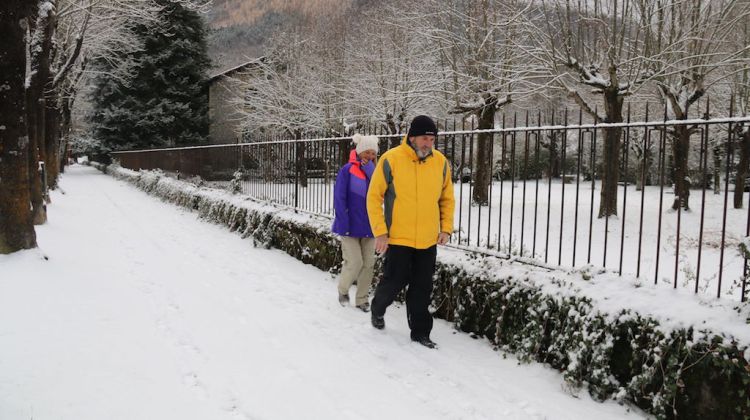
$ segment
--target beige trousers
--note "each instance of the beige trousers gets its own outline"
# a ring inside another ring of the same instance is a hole
[[[375,238],[359,238],[344,236],[340,236],[343,261],[338,287],[339,295],[349,294],[349,289],[355,280],[357,281],[356,305],[361,305],[368,301],[369,290],[373,279],[373,271],[375,259]]]

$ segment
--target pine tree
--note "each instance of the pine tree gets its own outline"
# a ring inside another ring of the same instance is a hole
[[[93,93],[94,111],[90,117],[95,137],[100,139],[105,146],[114,150],[160,146],[188,145],[204,142],[208,133],[206,72],[210,65],[206,50],[206,29],[203,21],[197,12],[185,7],[182,3],[168,0],[155,0],[162,8],[155,22],[133,22],[132,31],[138,42],[138,47],[125,53],[117,60],[97,63],[102,72],[95,82],[96,86]],[[119,63],[116,68],[111,67],[112,62]]]

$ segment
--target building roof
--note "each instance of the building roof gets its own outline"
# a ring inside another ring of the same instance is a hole
[[[259,64],[259,63],[265,59],[265,57],[260,57],[220,72],[209,77],[208,82],[211,83],[222,77],[230,76],[234,73],[245,69]]]

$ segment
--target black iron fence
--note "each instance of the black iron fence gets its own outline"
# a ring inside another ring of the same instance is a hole
[[[583,114],[530,115],[502,117],[501,128],[477,131],[471,122],[440,121],[441,131],[434,147],[451,160],[456,199],[455,230],[450,245],[482,252],[530,258],[551,265],[567,267],[602,266],[655,283],[663,282],[718,296],[745,299],[748,266],[739,245],[750,232],[750,188],[747,168],[750,161],[750,116],[691,120],[650,120],[647,108],[642,122],[631,122],[630,114],[623,123],[585,123]],[[200,177],[201,182],[307,212],[333,217],[333,188],[337,172],[348,159],[351,137],[307,138],[297,140],[268,139],[242,144],[117,152],[112,154],[123,167],[134,169],[159,169],[184,177]],[[380,135],[380,153],[400,143],[401,135],[365,132]]]

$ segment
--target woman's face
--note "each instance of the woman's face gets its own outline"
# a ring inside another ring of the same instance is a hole
[[[370,161],[375,159],[376,157],[376,152],[373,150],[367,150],[360,153],[359,156],[362,163],[362,164],[366,164]]]

